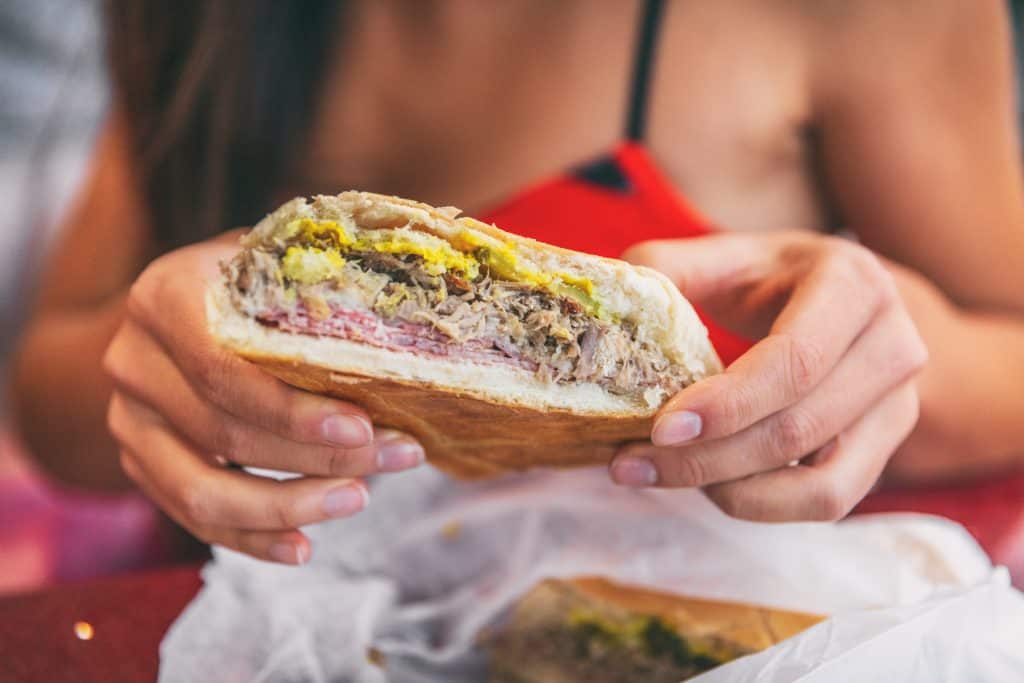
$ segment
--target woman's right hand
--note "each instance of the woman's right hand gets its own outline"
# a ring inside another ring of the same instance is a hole
[[[354,405],[294,389],[219,346],[207,331],[204,300],[206,284],[219,278],[218,262],[230,258],[239,247],[219,239],[183,248],[155,260],[135,282],[127,298],[124,321],[105,354],[104,365],[115,386],[109,408],[108,424],[121,449],[121,464],[127,474],[169,515],[203,541],[226,546],[262,559],[298,565],[310,559],[310,542],[298,527],[359,512],[367,502],[367,489],[358,476],[409,469],[423,462],[423,448],[406,434],[382,430],[374,432],[367,414]],[[228,467],[229,463],[301,474],[300,478],[278,481]]]

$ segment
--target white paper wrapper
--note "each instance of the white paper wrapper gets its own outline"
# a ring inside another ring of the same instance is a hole
[[[828,621],[762,653],[733,662],[700,677],[701,681],[990,681],[1024,680],[1024,601],[960,526],[940,519],[915,515],[881,515],[833,524],[760,525],[728,519],[696,491],[635,491],[611,485],[604,470],[542,473],[471,485],[455,484],[430,468],[381,478],[373,484],[370,509],[354,518],[308,528],[314,544],[313,562],[302,568],[275,566],[220,549],[204,571],[205,588],[169,632],[161,648],[161,681],[397,681],[481,681],[487,664],[471,645],[478,631],[545,576],[598,575],[688,595],[740,601],[834,616]],[[386,656],[386,668],[373,665],[366,656],[370,646]]]

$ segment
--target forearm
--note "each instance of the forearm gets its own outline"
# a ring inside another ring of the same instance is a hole
[[[123,295],[95,308],[46,311],[39,314],[26,329],[15,358],[12,376],[12,402],[17,426],[30,449],[43,467],[59,479],[80,486],[106,489],[125,488],[130,485],[120,469],[115,445],[106,427],[106,412],[112,386],[101,368],[101,359],[123,316]]]
[[[917,427],[893,459],[887,472],[890,480],[919,483],[988,475],[1024,466],[1024,321],[1024,317],[968,311],[955,307],[932,285],[919,276],[899,270],[895,273],[902,295],[929,349],[930,360],[917,380],[922,411]]]

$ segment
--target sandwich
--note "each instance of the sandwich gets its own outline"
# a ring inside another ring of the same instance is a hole
[[[209,290],[207,309],[211,332],[222,344],[294,386],[358,403],[367,410],[376,425],[405,430],[419,438],[432,462],[456,476],[473,477],[538,466],[568,466],[606,463],[619,442],[647,438],[655,411],[676,391],[721,369],[703,324],[672,282],[655,271],[530,240],[464,216],[454,207],[438,208],[399,198],[354,191],[289,201],[257,224],[242,240],[240,253],[222,265],[223,280]]]
[[[823,617],[735,603],[720,602],[683,597],[594,578],[544,581],[517,602],[506,620],[482,634],[479,642],[489,658],[490,683],[677,683],[748,654],[763,650],[818,623]]]

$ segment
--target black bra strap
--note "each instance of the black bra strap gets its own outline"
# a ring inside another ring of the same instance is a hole
[[[645,134],[648,93],[659,28],[664,7],[664,0],[643,0],[643,12],[637,39],[632,78],[626,133],[627,140],[641,141]]]

